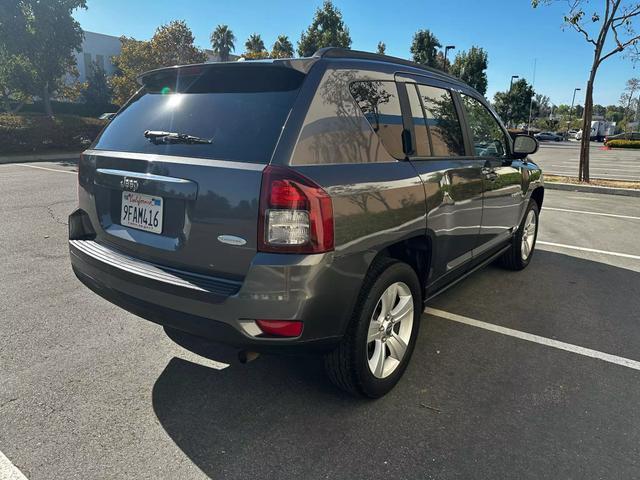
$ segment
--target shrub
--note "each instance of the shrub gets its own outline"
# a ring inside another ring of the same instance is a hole
[[[612,139],[614,140],[610,140],[605,144],[609,147],[616,148],[621,148],[640,149],[640,140],[634,140]]]
[[[22,115],[0,114],[0,154],[41,152],[54,151],[80,151],[86,149],[90,143],[94,140],[107,122],[93,118],[68,115],[59,115],[52,119],[43,115]]]

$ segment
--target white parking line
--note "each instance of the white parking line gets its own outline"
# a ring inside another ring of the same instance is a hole
[[[27,478],[16,466],[12,464],[10,460],[0,451],[0,480],[27,480]]]
[[[640,371],[640,362],[622,357],[617,356],[575,345],[536,335],[481,321],[433,308],[429,307],[425,309],[425,313],[453,321],[509,336],[532,342],[558,349],[597,359]]]
[[[43,170],[52,171],[52,172],[67,173],[77,175],[77,172],[68,170],[58,169],[54,169],[50,168],[24,164],[12,164],[10,165],[15,165],[25,167]]]
[[[613,256],[633,259],[640,260],[640,255],[635,255],[629,254],[595,249],[570,245],[556,243],[543,241],[537,241],[537,245],[543,245],[574,250],[607,255]]]
[[[558,211],[563,212],[593,215],[611,217],[616,218],[627,219],[640,220],[640,217],[634,216],[622,215],[597,212],[577,210],[559,208],[549,207],[545,207],[544,210]]]

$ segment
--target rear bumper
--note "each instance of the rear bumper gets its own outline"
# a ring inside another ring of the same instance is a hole
[[[156,323],[235,347],[264,352],[292,353],[331,349],[339,342],[349,320],[362,279],[351,260],[336,262],[333,254],[309,255],[304,256],[258,253],[243,281],[235,283],[168,269],[136,260],[109,247],[89,240],[69,240],[71,262],[74,272],[80,281],[100,296],[134,314]],[[254,319],[302,320],[304,324],[302,336],[292,339],[257,337],[258,331]]]

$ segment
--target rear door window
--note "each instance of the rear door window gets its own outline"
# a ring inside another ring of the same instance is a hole
[[[418,90],[424,109],[431,141],[432,156],[440,157],[465,156],[465,150],[462,130],[451,93],[445,89],[424,85],[418,85]]]
[[[405,158],[402,141],[403,122],[399,98],[395,81],[360,81],[350,84],[350,92],[358,104],[360,109],[390,155],[396,158]]]
[[[462,99],[472,137],[476,157],[477,156],[504,157],[507,153],[507,140],[504,132],[495,118],[485,106],[481,102],[474,98],[463,94]],[[548,132],[543,132],[543,135],[554,135]]]
[[[414,129],[415,139],[415,155],[419,157],[424,157],[431,156],[431,143],[429,139],[425,115],[424,114],[423,109],[417,90],[417,86],[411,84],[407,84],[406,87],[411,112],[411,116]]]
[[[93,149],[192,157],[258,163],[268,163],[304,77],[302,73],[292,69],[267,65],[210,65],[185,67],[156,72],[143,79],[144,86],[117,115],[106,128],[93,145]],[[210,144],[163,143],[145,138],[145,130],[180,133],[211,140]]]

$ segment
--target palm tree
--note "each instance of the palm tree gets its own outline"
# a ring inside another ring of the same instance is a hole
[[[272,48],[271,57],[274,58],[292,58],[294,55],[294,49],[292,44],[286,35],[279,35],[276,40]]]
[[[258,54],[265,51],[265,47],[264,43],[259,34],[253,33],[255,34],[251,34],[245,43],[246,52],[249,54]]]
[[[215,30],[211,34],[210,39],[213,52],[220,56],[220,61],[228,61],[230,52],[235,50],[234,41],[235,43],[236,38],[232,31],[229,29],[228,25],[218,25]]]

